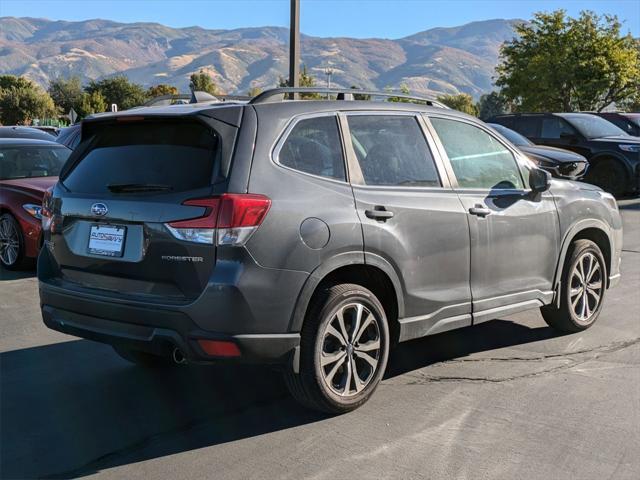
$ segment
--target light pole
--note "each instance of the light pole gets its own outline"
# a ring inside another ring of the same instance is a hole
[[[327,88],[330,89],[331,87],[331,76],[333,75],[334,71],[330,65],[325,68],[325,74],[327,77]]]
[[[300,46],[300,34],[299,30],[300,10],[300,0],[291,0],[290,23],[290,40],[289,63],[289,87],[299,87],[299,68]]]

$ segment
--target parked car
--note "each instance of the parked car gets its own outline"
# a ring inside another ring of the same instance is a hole
[[[73,150],[76,148],[79,143],[80,139],[80,133],[81,125],[82,124],[78,123],[62,129],[59,133],[55,141]]]
[[[489,123],[489,125],[508,140],[520,150],[539,167],[551,173],[554,177],[575,180],[582,178],[586,172],[588,163],[585,157],[569,150],[562,149],[540,145],[536,145],[525,137],[518,133],[502,125],[498,124]]]
[[[640,113],[607,112],[600,112],[595,114],[600,116],[617,126],[628,134],[633,136],[640,137]]]
[[[17,138],[36,139],[46,141],[53,141],[56,139],[51,134],[33,127],[17,126],[0,126],[0,138]]]
[[[552,113],[497,115],[486,121],[501,124],[525,136],[534,143],[571,150],[586,157],[590,165],[585,180],[596,185],[617,196],[629,193],[636,193],[640,191],[640,138],[631,136],[604,119],[593,114],[579,113]]]
[[[538,307],[547,323],[560,331],[575,332],[591,327],[598,317],[606,290],[618,282],[623,227],[614,197],[594,186],[550,177],[483,122],[454,110],[400,102],[349,101],[351,90],[285,89],[268,90],[247,103],[140,108],[84,120],[82,135],[87,146],[71,157],[46,203],[45,242],[37,264],[43,322],[54,330],[110,344],[125,359],[156,368],[174,363],[258,362],[280,365],[291,393],[306,406],[335,414],[355,409],[369,399],[383,376],[392,344],[497,318]],[[341,100],[277,101],[278,97],[315,92]],[[363,92],[368,95],[395,96],[399,94]]]
[[[4,268],[13,269],[22,267],[27,260],[35,258],[42,243],[41,226],[43,194],[57,181],[60,170],[71,153],[69,149],[54,142],[22,138],[0,138],[0,262]]]
[[[58,136],[60,129],[59,127],[41,125],[43,126],[35,126],[31,127],[45,132],[49,134],[54,138]]]

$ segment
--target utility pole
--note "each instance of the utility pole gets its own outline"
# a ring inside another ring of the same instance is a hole
[[[299,74],[300,52],[300,30],[299,26],[300,16],[300,0],[291,0],[290,25],[290,33],[289,84],[290,87],[299,87]]]

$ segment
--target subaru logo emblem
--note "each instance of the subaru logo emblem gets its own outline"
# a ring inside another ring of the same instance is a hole
[[[91,207],[91,213],[97,216],[103,216],[107,214],[108,212],[108,207],[103,203],[94,203]]]

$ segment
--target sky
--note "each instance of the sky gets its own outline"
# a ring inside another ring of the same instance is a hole
[[[301,0],[301,31],[308,35],[325,37],[342,36],[361,38],[398,38],[431,28],[455,26],[474,21],[499,18],[512,19],[529,19],[535,11],[564,9],[574,17],[582,10],[588,9],[600,14],[615,14],[623,23],[623,31],[640,38],[640,0],[391,0]],[[289,26],[289,0],[0,0],[0,16],[22,16],[73,21],[99,18],[122,22],[155,22],[174,27],[198,26],[210,29],[227,29],[257,26]]]

